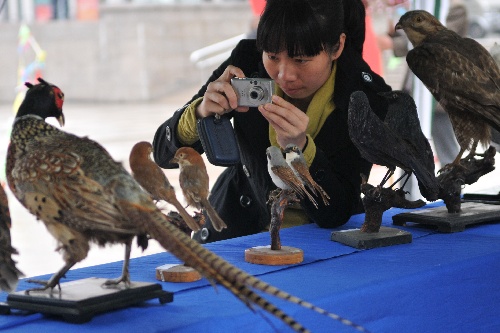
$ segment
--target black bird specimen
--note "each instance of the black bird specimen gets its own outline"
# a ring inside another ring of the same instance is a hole
[[[467,158],[473,158],[477,147],[479,143],[486,147],[491,141],[491,133],[490,126],[500,132],[500,71],[494,60],[487,50],[475,40],[468,38],[464,38],[444,26],[431,14],[422,10],[414,10],[404,14],[396,25],[395,29],[403,29],[414,48],[406,55],[406,60],[410,69],[424,84],[449,115],[457,140],[461,148],[459,153],[451,165],[459,165],[463,154],[467,150],[471,151]]]
[[[408,146],[411,152],[415,154],[422,164],[417,180],[420,178],[425,179],[423,182],[419,180],[419,187],[420,191],[425,198],[430,201],[434,201],[438,199],[439,187],[437,180],[435,178],[435,166],[434,155],[430,143],[422,131],[416,105],[414,99],[406,92],[398,90],[387,92],[381,92],[380,95],[387,99],[388,103],[388,111],[384,121],[390,129],[401,137]]]
[[[14,121],[7,158],[7,176],[9,185],[16,198],[32,213],[42,220],[51,234],[57,239],[65,261],[64,267],[47,281],[40,281],[43,290],[57,286],[59,281],[72,266],[86,257],[90,241],[102,245],[109,243],[124,243],[126,250],[122,276],[107,283],[111,285],[119,283],[131,284],[128,268],[132,240],[135,236],[146,240],[139,243],[144,248],[147,244],[146,234],[156,240],[167,250],[212,281],[220,283],[248,306],[256,305],[275,316],[297,331],[307,331],[304,327],[256,293],[255,289],[313,310],[360,330],[365,330],[353,323],[284,292],[242,271],[203,247],[169,222],[150,197],[121,165],[115,161],[101,145],[85,137],[80,137],[64,132],[45,122],[47,117],[55,117],[63,126],[64,120],[62,109],[64,95],[59,88],[43,80],[37,85],[27,84],[29,88]]]
[[[415,110],[410,110],[415,106],[405,106],[406,98],[401,98],[401,92],[395,92],[396,99],[391,102],[391,107],[387,113],[388,123],[383,122],[372,110],[366,96],[363,92],[359,91],[351,95],[348,111],[348,128],[351,139],[360,152],[361,156],[370,162],[379,165],[386,166],[389,170],[379,186],[383,186],[397,166],[404,171],[403,177],[414,173],[418,181],[422,195],[429,201],[437,201],[439,190],[439,185],[434,174],[434,165],[430,166],[428,162],[429,156],[425,147],[417,147],[414,143],[407,141],[407,137],[417,137],[422,136],[420,126],[413,126],[404,130],[404,136],[401,131],[405,124],[418,122],[418,117]],[[413,131],[420,132],[412,134],[408,133]],[[406,117],[413,118],[417,119],[406,119]]]
[[[9,292],[15,290],[19,279],[23,274],[16,268],[14,260],[12,259],[12,255],[19,253],[11,246],[11,238],[10,234],[11,222],[10,212],[8,204],[8,198],[2,186],[0,186],[0,289]]]

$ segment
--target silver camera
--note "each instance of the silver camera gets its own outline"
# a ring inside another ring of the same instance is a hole
[[[238,106],[256,107],[263,104],[272,102],[272,96],[274,93],[274,82],[272,79],[260,78],[231,78],[231,83],[237,95],[238,99]]]

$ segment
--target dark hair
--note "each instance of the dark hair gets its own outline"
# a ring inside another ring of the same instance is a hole
[[[286,50],[290,57],[301,56],[315,56],[324,50],[329,53],[335,52],[338,48],[340,35],[344,30],[344,19],[343,0],[267,0],[265,9],[260,19],[257,32],[257,46],[259,50],[274,53],[278,53]]]
[[[344,17],[345,23],[346,43],[346,47],[351,47],[362,55],[363,47],[365,39],[366,23],[365,19],[366,15],[366,11],[365,4],[360,0],[343,0],[344,5],[345,19]]]

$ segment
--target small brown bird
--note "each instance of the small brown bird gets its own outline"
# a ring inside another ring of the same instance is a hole
[[[182,218],[191,230],[196,231],[200,230],[200,227],[193,217],[189,214],[178,200],[175,193],[175,190],[162,170],[151,158],[151,154],[153,150],[151,143],[143,141],[134,145],[129,156],[129,161],[133,176],[138,183],[152,196],[153,200],[163,200],[175,206]]]
[[[466,150],[470,151],[468,158],[473,158],[479,142],[486,147],[491,141],[491,135],[490,126],[500,131],[500,71],[494,60],[487,50],[475,40],[468,38],[464,38],[444,26],[431,14],[422,10],[414,10],[404,14],[396,25],[395,29],[403,29],[414,48],[406,55],[406,60],[410,69],[424,84],[449,115],[456,137],[461,149],[454,161],[453,165],[459,164],[461,157]]]
[[[302,180],[303,184],[317,196],[319,195],[322,198],[324,205],[329,205],[329,201],[330,197],[328,195],[324,190],[313,178],[310,172],[303,154],[300,148],[293,144],[288,144],[284,151],[286,155],[286,161],[291,168],[297,176]]]
[[[190,147],[180,147],[171,162],[179,164],[180,170],[179,180],[182,191],[188,204],[196,208],[205,210],[213,225],[216,231],[220,231],[228,226],[225,223],[220,217],[208,200],[209,190],[209,178],[205,164],[200,154]]]
[[[9,292],[15,290],[19,277],[23,276],[23,273],[16,268],[14,260],[12,260],[12,255],[19,253],[11,245],[11,239],[10,235],[11,221],[7,197],[2,185],[0,187],[0,289]]]

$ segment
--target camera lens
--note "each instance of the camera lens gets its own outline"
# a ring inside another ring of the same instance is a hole
[[[249,97],[254,100],[259,100],[263,99],[264,95],[264,92],[262,88],[258,86],[256,86],[249,90]]]

